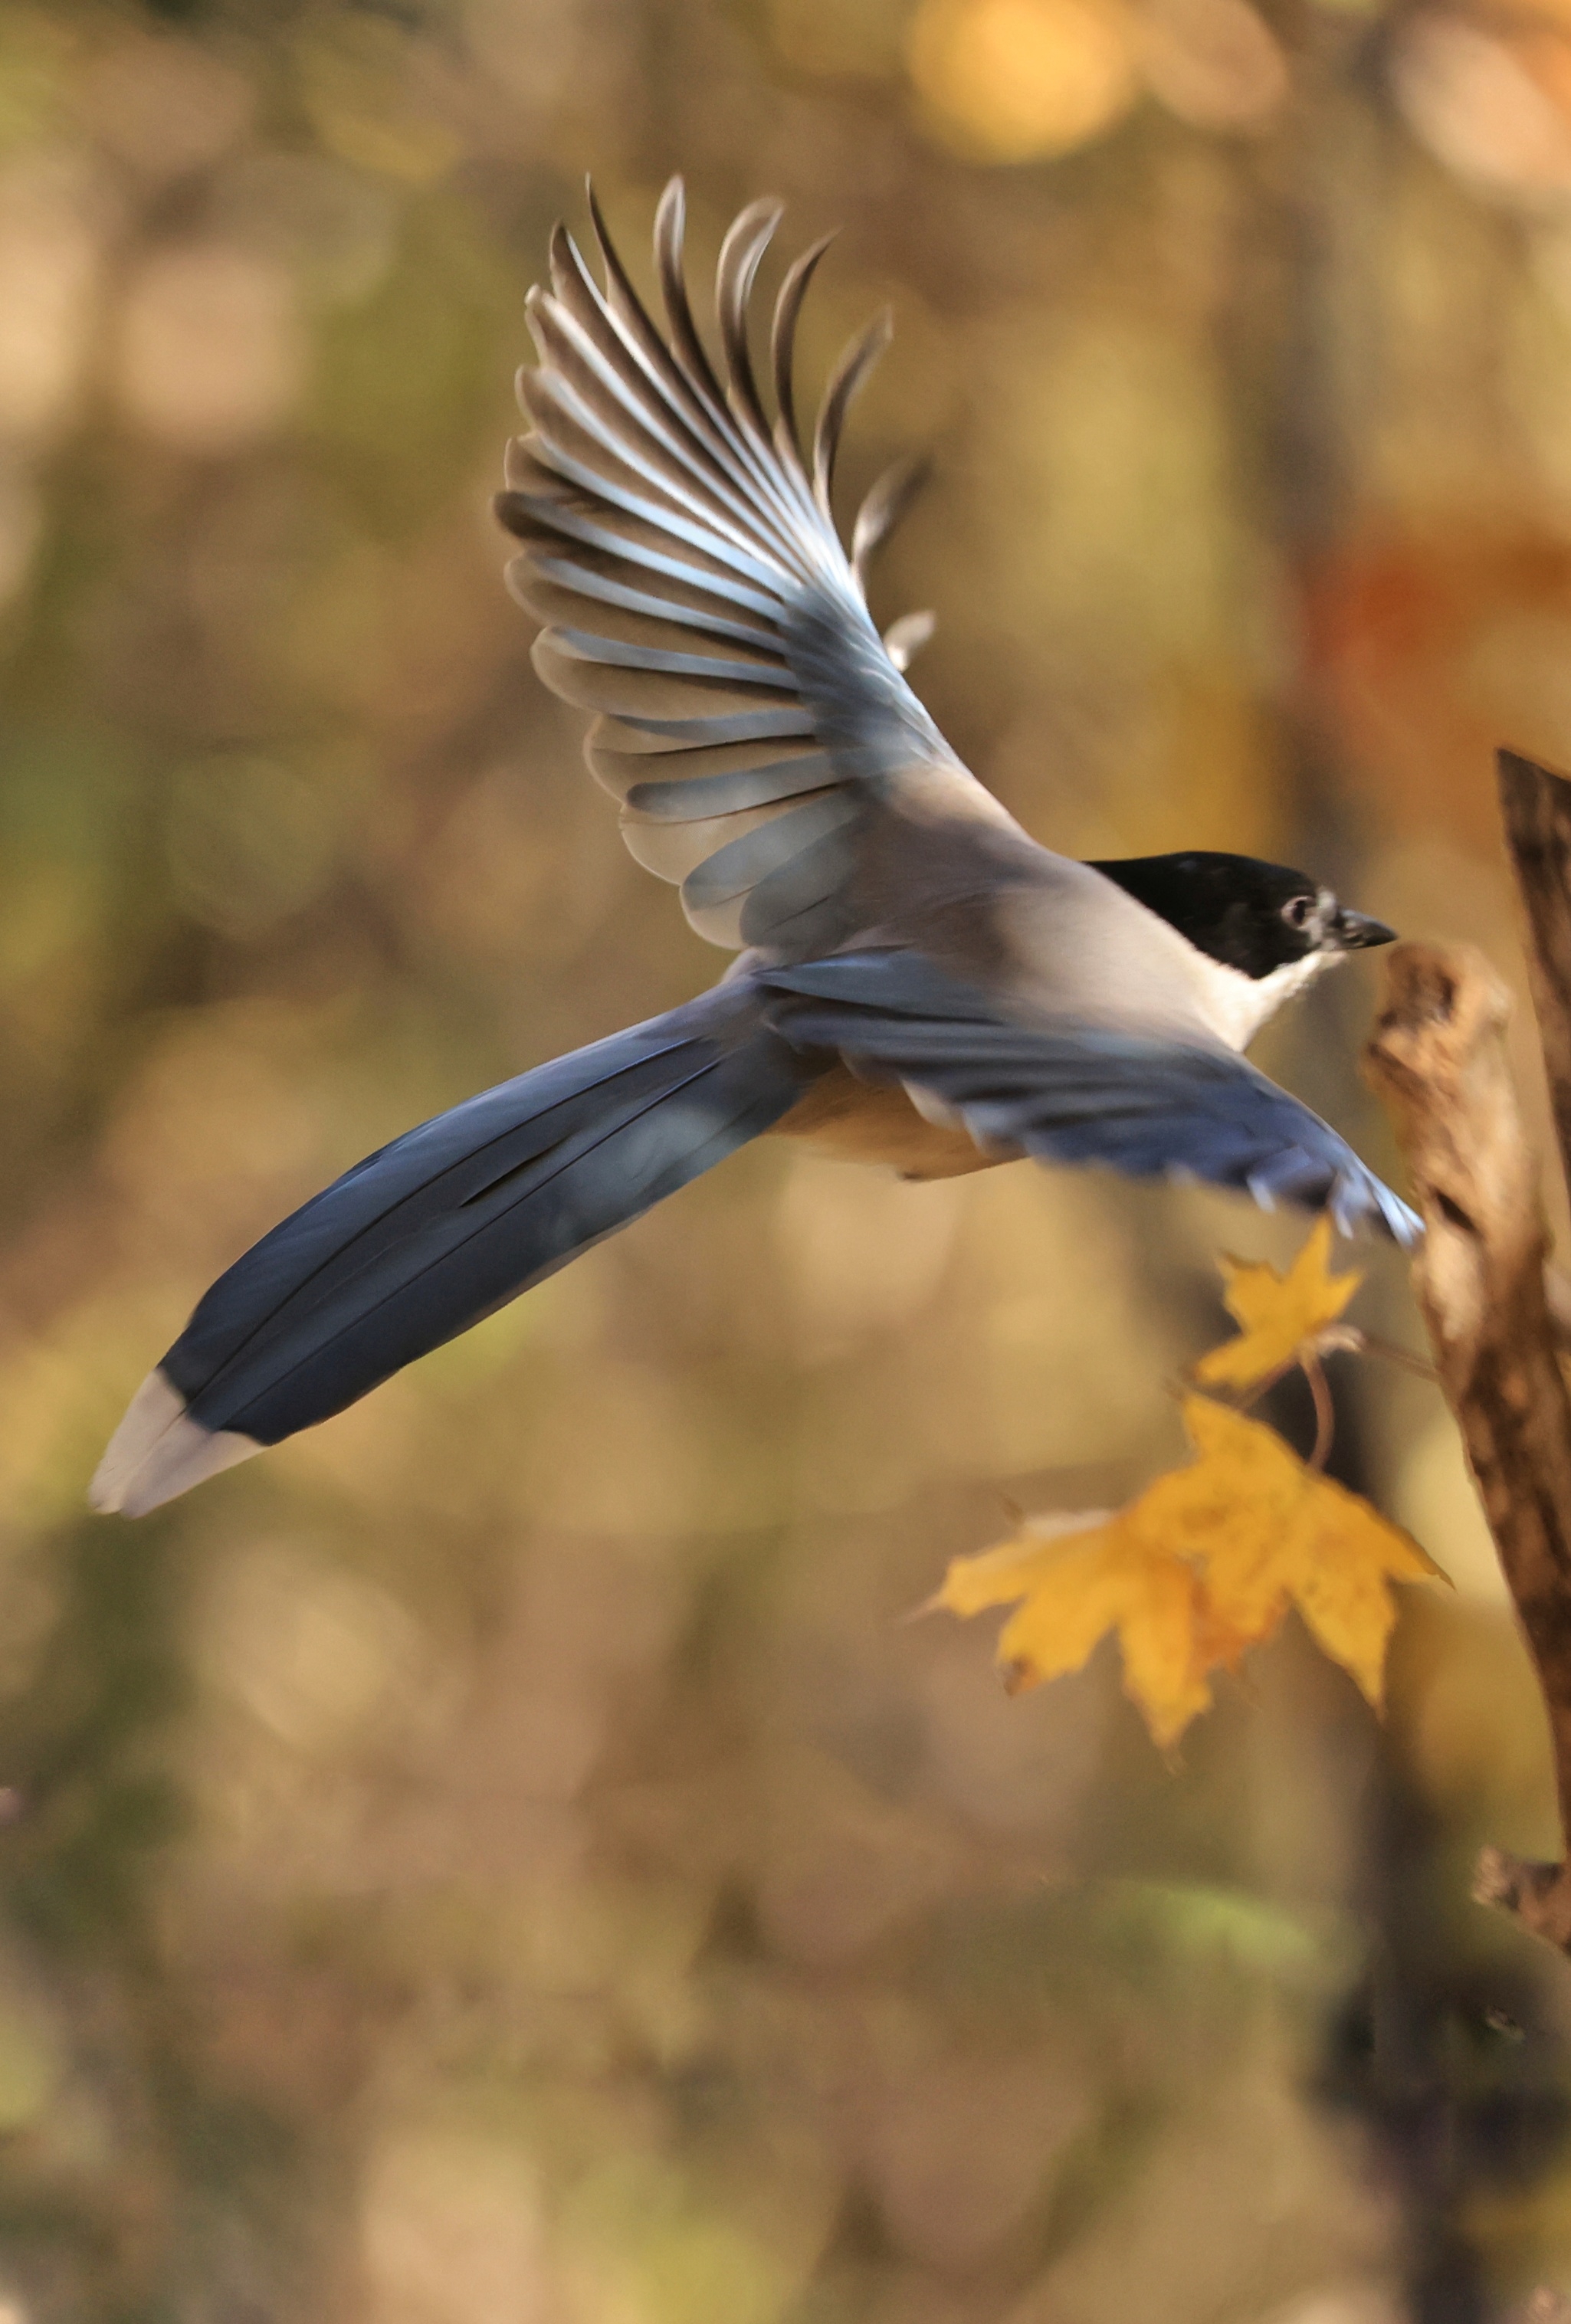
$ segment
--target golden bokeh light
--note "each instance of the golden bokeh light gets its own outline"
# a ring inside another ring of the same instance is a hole
[[[1131,21],[1115,0],[922,0],[909,33],[909,68],[927,120],[939,136],[973,158],[1013,164],[1066,153],[1096,138],[1129,111],[1139,92]]]
[[[95,215],[94,189],[83,172],[56,152],[21,156],[0,171],[0,434],[14,438],[47,438],[66,423],[79,402],[89,353],[103,253],[102,219]]]

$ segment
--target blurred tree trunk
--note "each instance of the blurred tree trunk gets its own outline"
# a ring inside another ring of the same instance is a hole
[[[1354,518],[1357,486],[1351,392],[1379,398],[1378,301],[1364,295],[1358,265],[1401,160],[1372,87],[1368,21],[1290,1],[1275,21],[1293,59],[1292,121],[1280,136],[1236,149],[1236,262],[1223,272],[1230,294],[1218,318],[1219,349],[1243,493],[1272,556],[1285,632],[1271,720],[1280,781],[1299,830],[1312,834],[1315,867],[1336,881],[1359,835],[1346,828],[1347,782],[1333,720],[1317,680],[1312,647],[1316,595]],[[1456,2020],[1477,2007],[1446,1917],[1431,1909],[1444,1834],[1414,1788],[1396,1738],[1382,1729],[1365,1783],[1349,1774],[1345,1812],[1363,1819],[1360,1903],[1374,1932],[1369,1968],[1337,2023],[1326,2089],[1362,2115],[1401,2213],[1406,2301],[1414,2324],[1483,2324],[1489,2311],[1482,2266],[1465,2224],[1474,2152],[1454,2071]],[[1303,1041],[1307,1094],[1344,1119],[1360,1106],[1348,1039]],[[1345,1482],[1367,1493],[1355,1413],[1339,1414],[1337,1469]],[[1337,997],[1320,995],[1321,1025],[1338,1010]]]

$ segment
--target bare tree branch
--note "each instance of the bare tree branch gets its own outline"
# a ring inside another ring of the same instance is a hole
[[[1547,1239],[1535,1159],[1525,1139],[1503,1043],[1511,997],[1488,963],[1472,948],[1405,945],[1392,955],[1387,1001],[1365,1056],[1368,1074],[1392,1111],[1428,1233],[1412,1268],[1414,1291],[1428,1328],[1441,1385],[1458,1425],[1548,1709],[1563,1831],[1571,1836],[1571,1406],[1558,1362],[1543,1268]],[[1524,1865],[1492,1849],[1481,1859],[1475,1895],[1513,1911],[1530,1929],[1571,1950],[1571,1872],[1564,1866]],[[1571,1028],[1571,982],[1561,1023]],[[1571,1067],[1571,1031],[1563,1054]]]
[[[1563,1168],[1571,1185],[1571,783],[1511,752],[1498,753],[1498,782],[1505,835],[1528,924],[1528,965]]]

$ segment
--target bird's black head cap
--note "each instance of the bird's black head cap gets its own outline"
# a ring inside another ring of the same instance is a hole
[[[1128,859],[1096,861],[1091,866],[1162,918],[1207,956],[1256,981],[1318,954],[1345,952],[1392,942],[1397,932],[1378,921],[1342,907],[1333,891],[1295,869],[1232,853],[1199,851]]]

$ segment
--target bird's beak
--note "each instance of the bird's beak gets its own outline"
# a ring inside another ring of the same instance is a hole
[[[1375,918],[1345,908],[1339,908],[1326,931],[1329,948],[1345,951],[1374,947],[1397,940],[1398,932]]]

